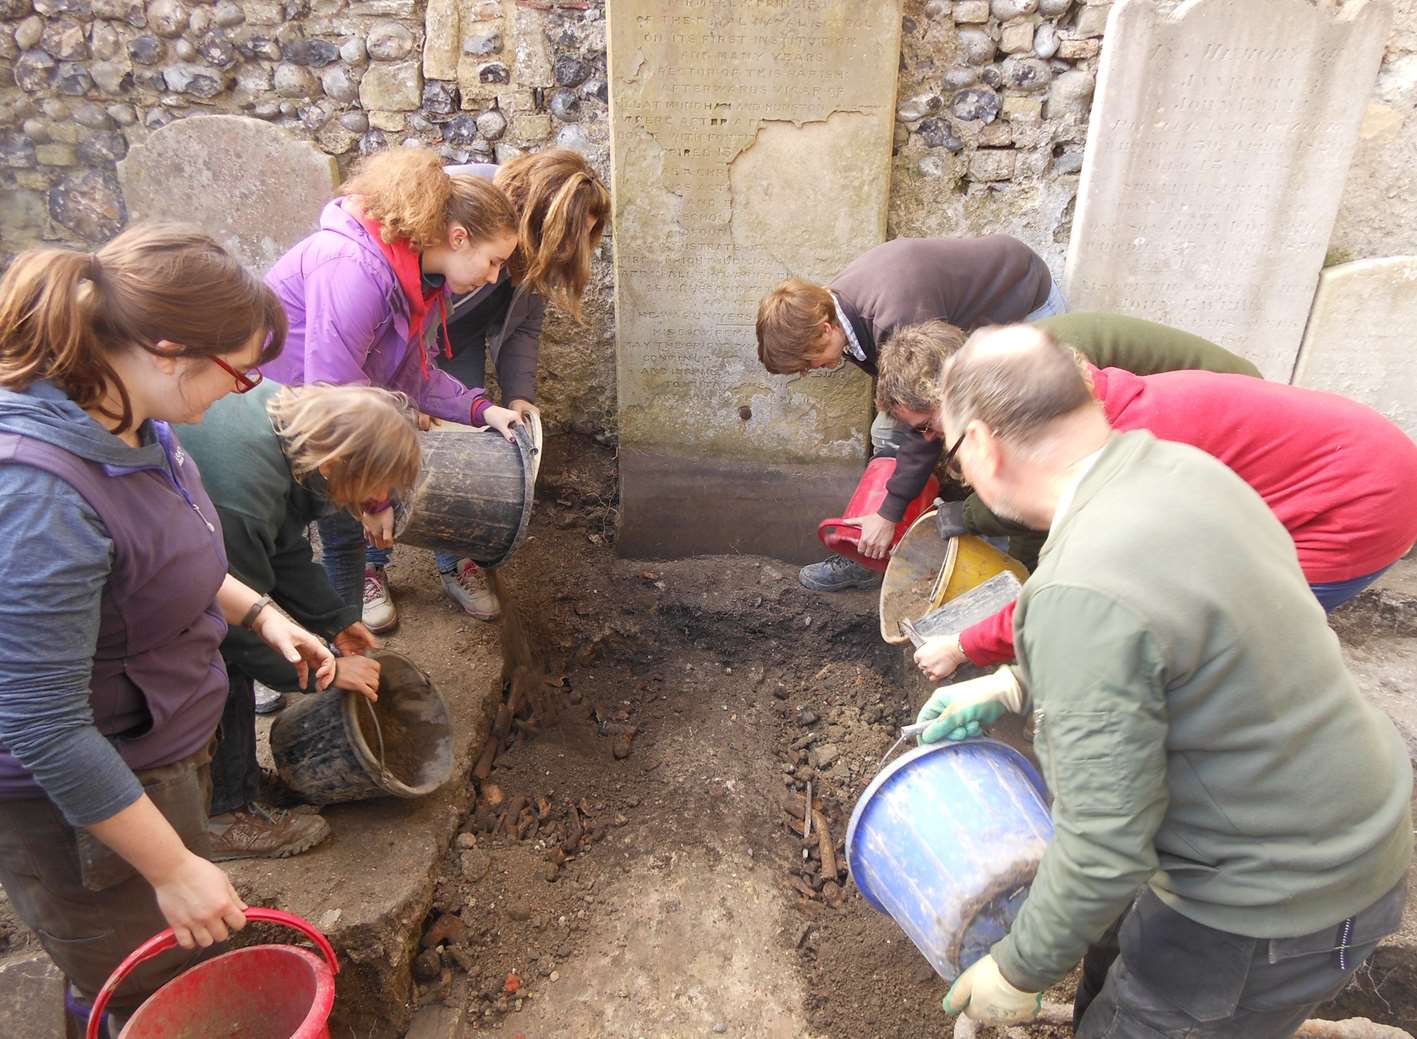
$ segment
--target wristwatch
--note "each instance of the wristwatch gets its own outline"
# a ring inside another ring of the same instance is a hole
[[[252,604],[240,622],[240,626],[244,628],[250,629],[258,616],[272,601],[272,597],[268,594],[262,596]]]

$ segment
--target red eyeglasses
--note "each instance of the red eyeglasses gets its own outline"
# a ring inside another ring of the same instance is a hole
[[[235,393],[244,394],[253,389],[263,381],[263,373],[258,369],[251,369],[244,372],[236,370],[218,356],[211,356],[210,359],[233,378],[236,384]]]

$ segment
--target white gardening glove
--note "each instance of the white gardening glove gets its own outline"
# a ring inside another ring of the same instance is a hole
[[[1002,974],[992,955],[985,955],[956,979],[943,1000],[943,1008],[947,1014],[956,1015],[962,1013],[980,1024],[1007,1025],[1030,1021],[1041,1013],[1041,993],[1025,992],[1013,986]]]
[[[935,722],[920,734],[917,741],[923,745],[949,740],[961,740],[978,735],[982,727],[995,721],[1007,712],[1021,713],[1026,697],[1011,667],[1003,667],[988,675],[938,688],[918,714],[916,723],[930,721]]]

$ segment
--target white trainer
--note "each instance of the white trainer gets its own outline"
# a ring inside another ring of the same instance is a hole
[[[398,622],[397,613],[383,567],[365,566],[362,621],[375,634],[385,633],[396,627]]]
[[[500,605],[496,596],[491,590],[481,569],[472,560],[462,559],[453,572],[440,575],[445,592],[469,615],[482,620],[494,620],[500,615]]]

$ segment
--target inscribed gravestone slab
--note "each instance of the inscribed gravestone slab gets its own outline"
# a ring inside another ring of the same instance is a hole
[[[131,220],[170,219],[195,223],[213,235],[252,268],[264,274],[289,247],[317,229],[319,213],[338,185],[338,171],[334,159],[276,126],[257,119],[238,116],[192,116],[167,125],[130,150],[117,167]]]
[[[1166,16],[1154,0],[1121,0],[1112,13],[1090,122],[1077,210],[1067,259],[1066,290],[1073,308],[1122,312],[1186,329],[1250,358],[1269,378],[1289,379],[1342,194],[1366,100],[1375,79],[1391,14],[1388,0],[1362,0],[1326,11],[1305,0],[1191,0]]]
[[[1417,440],[1417,349],[1412,334],[1417,325],[1417,255],[1354,262],[1327,269],[1322,274],[1293,380],[1296,385],[1335,392],[1363,402],[1386,416]]]
[[[738,550],[806,558],[817,518],[836,514],[859,474],[870,410],[868,380],[851,371],[789,380],[768,374],[757,359],[754,325],[758,299],[789,273],[824,283],[859,254],[884,239],[900,24],[899,2],[748,0],[617,0],[609,14],[618,375],[622,492],[620,550],[631,556]],[[796,494],[793,505],[773,499]]]

